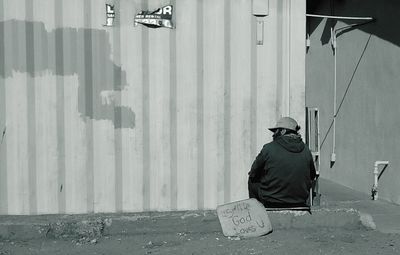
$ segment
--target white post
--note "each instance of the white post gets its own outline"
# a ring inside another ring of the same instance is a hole
[[[378,198],[378,186],[379,170],[378,172],[379,165],[383,165],[387,166],[389,163],[389,161],[375,161],[374,166],[374,172],[373,170],[374,177],[374,184],[372,188],[372,198],[373,200],[377,200]]]

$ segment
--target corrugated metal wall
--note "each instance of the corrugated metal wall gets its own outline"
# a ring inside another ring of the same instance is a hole
[[[171,0],[122,0],[118,1],[92,0],[52,0],[44,1],[22,0],[2,0],[0,6],[0,127],[3,132],[0,148],[0,214],[28,214],[168,210],[214,208],[219,204],[247,197],[247,171],[262,145],[270,140],[266,127],[274,124],[277,117],[290,114],[304,123],[304,70],[305,0],[270,0],[270,14],[265,20],[264,46],[255,46],[256,20],[251,14],[252,5],[250,0]],[[151,29],[141,26],[133,27],[133,16],[141,10],[152,10],[167,4],[173,4],[176,29]],[[105,3],[115,4],[117,18],[115,27],[107,28],[102,26],[105,22]]]

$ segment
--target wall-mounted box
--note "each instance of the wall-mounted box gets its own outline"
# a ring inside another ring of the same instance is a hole
[[[269,0],[253,0],[252,3],[252,14],[257,17],[263,17],[269,15]]]

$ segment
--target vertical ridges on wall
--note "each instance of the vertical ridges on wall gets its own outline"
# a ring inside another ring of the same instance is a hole
[[[170,192],[171,196],[171,200],[170,202],[172,210],[177,210],[178,207],[177,202],[178,183],[177,168],[178,167],[177,162],[178,158],[177,157],[177,102],[177,63],[176,34],[176,30],[172,30],[170,37],[170,54],[171,58],[170,71],[170,103],[169,107],[170,115],[170,128],[171,162],[171,175],[170,182],[171,188]],[[176,1],[174,0],[170,2],[176,8]],[[175,22],[177,20],[172,20]]]
[[[150,130],[149,111],[150,106],[149,95],[150,91],[149,88],[149,68],[150,70],[149,61],[149,32],[146,27],[142,27],[142,59],[143,75],[142,79],[143,89],[142,100],[143,108],[142,112],[143,128],[143,210],[146,211],[150,209],[150,189],[151,191],[150,182]],[[148,5],[147,1],[142,1],[142,10],[148,10]]]
[[[34,60],[35,56],[34,55],[34,36],[33,15],[33,4],[32,0],[25,0],[25,13],[27,22],[25,28],[25,33],[26,59],[27,81],[26,87],[27,85],[27,119],[28,141],[28,156],[29,188],[29,210],[30,214],[37,214],[37,186],[36,182],[37,178],[36,173],[36,127],[35,123],[36,115],[35,90],[34,69],[35,71]]]
[[[58,213],[65,213],[66,203],[66,198],[65,193],[67,192],[67,188],[65,184],[65,143],[64,100],[64,76],[63,78],[64,70],[64,35],[62,27],[63,27],[63,16],[62,1],[55,1],[55,25],[56,29],[55,38],[55,49],[56,53],[55,58],[55,64],[56,62],[55,70],[57,75],[56,80],[56,92],[57,124],[57,157],[58,179],[57,187],[58,197]]]
[[[277,71],[276,76],[277,74],[276,99],[276,110],[275,119],[277,119],[282,116],[283,109],[282,109],[283,85],[283,50],[283,20],[284,16],[283,9],[283,3],[285,0],[281,1],[277,0],[277,20],[276,41],[277,41],[276,46],[276,52],[277,68],[278,66]]]
[[[5,67],[6,63],[5,50],[5,38],[4,11],[4,5],[3,1],[0,1],[0,77],[0,140],[0,214],[8,214],[8,198],[7,169],[7,144],[6,115],[6,100]]]
[[[122,115],[121,108],[114,104],[114,124],[116,128],[114,128],[114,139],[115,161],[115,207],[117,212],[121,212],[123,209],[123,184],[122,180],[123,176],[122,171],[123,166],[122,165],[123,160],[122,155],[122,127],[123,122],[132,120],[125,119]],[[122,84],[118,84],[118,81],[122,81],[121,64],[121,16],[120,18],[121,13],[120,2],[115,0],[113,3],[114,4],[115,12],[117,13],[115,21],[115,25],[112,31],[113,39],[113,60],[115,67],[111,66],[113,73],[113,77],[114,91],[122,90]],[[116,93],[115,101],[120,102],[122,101],[121,97],[121,93]]]
[[[197,181],[198,179],[197,188],[197,205],[198,209],[204,209],[204,76],[203,69],[204,63],[203,56],[204,52],[203,37],[203,20],[204,4],[203,0],[197,1],[197,143],[198,149],[197,162]]]
[[[231,10],[230,6],[232,2],[228,0],[224,0],[225,4],[224,23],[224,35],[225,49],[224,53],[225,59],[225,66],[224,89],[224,201],[229,203],[231,196],[231,136],[231,49],[230,45],[231,37],[231,25],[230,27],[231,19]]]
[[[300,75],[294,77],[298,49],[294,34],[286,28],[295,29],[295,18],[288,17],[297,13],[291,0],[292,8],[288,10],[288,1],[270,0],[270,14],[265,20],[265,45],[256,46],[256,24],[251,12],[251,1],[207,0],[194,1],[158,0],[151,1],[61,0],[38,3],[32,0],[0,1],[4,8],[7,22],[0,24],[0,65],[0,132],[7,121],[7,132],[0,148],[0,214],[72,213],[128,211],[213,209],[216,205],[247,197],[247,173],[263,139],[270,134],[266,128],[289,108],[288,95],[296,102],[296,111],[290,108],[290,113],[300,117],[301,91],[295,88],[303,86]],[[168,4],[174,5],[174,29],[133,26],[133,16],[142,10],[152,11]],[[105,3],[115,4],[116,16],[113,27],[105,27]],[[124,115],[123,108],[131,111],[134,115]],[[0,13],[0,22],[5,16],[2,9]]]
[[[301,40],[305,37],[306,31],[306,17],[301,14],[306,12],[306,4],[299,1],[290,1],[289,14],[290,41],[289,58],[289,80],[290,86],[288,94],[290,115],[294,116],[298,116],[298,122],[301,127],[300,132],[303,137],[305,136],[305,65],[306,45],[305,40]]]
[[[224,186],[225,182],[224,177],[225,173],[224,162],[224,102],[225,57],[224,26],[225,22],[224,18],[225,8],[225,1],[203,0],[203,48],[203,75],[204,103],[203,107],[204,111],[204,186],[204,207],[211,209],[215,207],[215,205],[224,203]]]
[[[83,17],[84,15],[84,29],[83,33],[84,39],[84,84],[84,94],[83,98],[85,107],[85,116],[93,116],[93,80],[92,45],[92,33],[90,29],[91,25],[91,4],[90,0],[84,0]],[[87,191],[87,212],[94,212],[94,156],[93,133],[93,121],[89,118],[87,122],[86,129],[86,137],[87,141],[86,156],[87,186],[86,193]]]
[[[89,177],[88,171],[92,171],[92,168],[86,168],[91,165],[88,158],[90,152],[87,146],[89,144],[87,134],[91,134],[89,128],[84,121],[85,115],[85,34],[85,30],[84,26],[85,22],[84,9],[85,2],[80,0],[72,0],[67,2],[63,0],[63,11],[69,13],[69,18],[63,15],[63,24],[71,29],[64,34],[64,43],[65,53],[64,55],[65,63],[64,67],[66,72],[73,75],[65,78],[69,85],[65,87],[65,118],[66,170],[66,189],[68,192],[66,195],[66,204],[67,202],[66,212],[71,213],[76,211],[87,212],[88,208],[89,189],[93,189],[86,186],[89,182],[87,178]]]
[[[291,95],[291,74],[292,68],[291,63],[292,53],[291,55],[292,45],[293,44],[291,38],[292,32],[293,34],[291,21],[292,19],[292,15],[291,11],[292,1],[288,0],[286,2],[285,11],[286,9],[286,15],[287,15],[285,20],[287,23],[285,31],[286,31],[285,37],[286,45],[286,61],[285,65],[287,68],[285,74],[286,72],[286,77],[287,81],[285,83],[286,94],[285,95],[285,103],[286,101],[285,108],[285,114],[286,116],[290,116],[291,110],[291,99],[290,101]]]

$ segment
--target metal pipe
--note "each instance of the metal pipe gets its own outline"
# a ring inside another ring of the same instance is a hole
[[[334,19],[351,20],[373,20],[373,18],[371,17],[356,17],[338,16],[326,15],[310,14],[306,14],[306,17],[326,18],[330,19]]]
[[[331,163],[334,163],[336,160],[336,152],[335,154],[336,146],[336,125],[337,105],[337,52],[336,31],[334,31],[332,27],[331,30],[331,41],[333,50],[334,60],[334,84],[333,113],[333,127],[332,133],[333,137],[332,142],[332,146]]]
[[[337,29],[331,28],[331,42],[333,51],[334,59],[334,87],[333,110],[332,133],[332,142],[331,167],[336,160],[336,128],[337,106],[337,49],[337,36],[339,31],[344,31],[340,33],[346,32],[345,29],[349,29],[358,26],[364,25],[376,20],[372,17],[358,17],[340,16],[326,15],[310,14],[306,14],[306,17],[321,18],[333,19],[340,20],[350,20],[359,21],[364,20],[364,22],[357,24],[353,24],[342,27]]]
[[[331,166],[335,163],[336,159],[336,128],[337,106],[337,36],[339,31],[343,31],[350,28],[367,24],[374,20],[372,17],[364,18],[364,20],[368,20],[368,21],[358,24],[353,24],[341,27],[337,29],[335,29],[331,28],[331,42],[333,51],[334,59],[334,86],[333,111],[332,132],[332,147],[331,162]],[[337,16],[331,16],[333,17],[342,18],[344,17]],[[355,19],[359,19],[357,18],[352,18]]]
[[[378,199],[378,188],[379,170],[379,165],[383,165],[387,166],[389,163],[389,161],[375,161],[374,166],[374,172],[373,170],[374,178],[374,185],[373,185],[371,193],[373,201]]]

